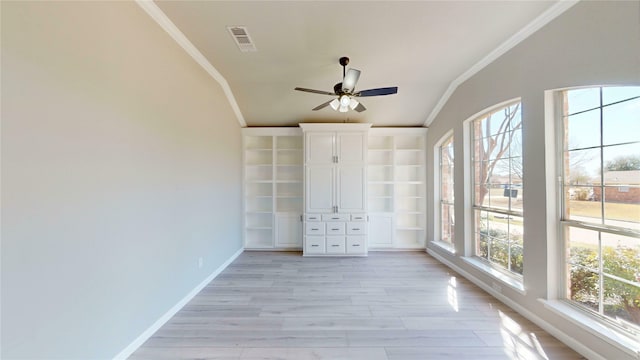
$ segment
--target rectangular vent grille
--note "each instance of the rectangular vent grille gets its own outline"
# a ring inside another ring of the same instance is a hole
[[[257,51],[256,47],[255,47],[249,34],[246,27],[242,26],[227,26],[228,31],[232,36],[234,40],[240,51],[245,52],[253,52]]]

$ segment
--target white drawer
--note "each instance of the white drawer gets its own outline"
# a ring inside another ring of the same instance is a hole
[[[325,228],[324,223],[320,222],[314,223],[315,222],[310,222],[305,225],[305,233],[308,235],[324,235],[325,233]]]
[[[347,214],[322,214],[322,221],[342,221],[344,222],[349,221],[350,216]]]
[[[307,236],[305,239],[305,254],[324,254],[326,249],[325,246],[325,238],[322,236]]]
[[[327,236],[326,239],[326,253],[329,254],[344,254],[345,252],[345,237],[343,236]]]
[[[314,222],[321,221],[321,215],[319,214],[305,214],[305,218],[307,222]]]
[[[351,222],[347,223],[347,235],[363,235],[367,233],[367,225],[366,223],[358,222]]]
[[[360,222],[367,221],[367,215],[365,214],[351,214],[351,221],[354,222]]]
[[[327,222],[326,225],[326,234],[329,235],[343,235],[345,234],[346,224],[343,222]]]
[[[366,237],[362,236],[347,236],[346,241],[346,254],[362,254],[366,253]]]

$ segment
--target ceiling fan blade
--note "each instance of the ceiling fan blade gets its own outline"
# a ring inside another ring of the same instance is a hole
[[[359,103],[353,110],[354,110],[358,112],[362,112],[366,110],[366,107],[361,104],[363,103]]]
[[[316,111],[328,106],[333,100],[333,99],[328,101],[324,103],[323,103],[312,109],[314,111]]]
[[[387,87],[385,88],[380,88],[364,90],[353,95],[363,97],[374,96],[387,95],[396,94],[398,88],[396,87]]]
[[[360,71],[356,69],[349,69],[346,73],[343,80],[342,85],[342,91],[348,93],[352,93],[355,88],[355,86],[358,80],[360,75]]]
[[[327,95],[331,95],[332,96],[336,95],[335,93],[331,92],[324,91],[311,89],[297,87],[293,90],[295,90],[312,93]]]

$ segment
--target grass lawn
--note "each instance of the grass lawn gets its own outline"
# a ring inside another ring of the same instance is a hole
[[[640,204],[609,203],[605,203],[605,213],[607,218],[624,221],[640,222]],[[575,216],[596,217],[601,217],[601,203],[593,201],[582,201],[570,200],[570,213]]]

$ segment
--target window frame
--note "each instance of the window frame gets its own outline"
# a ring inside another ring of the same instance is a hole
[[[640,326],[624,321],[619,321],[609,316],[604,314],[603,305],[604,291],[602,287],[605,277],[616,278],[613,274],[606,275],[603,265],[603,243],[601,237],[602,233],[635,237],[639,236],[640,232],[604,223],[605,219],[604,214],[600,214],[601,223],[589,222],[572,219],[567,217],[567,207],[569,206],[565,192],[565,187],[570,187],[571,183],[567,181],[565,169],[565,159],[567,151],[565,117],[576,115],[597,110],[599,114],[599,127],[600,142],[597,148],[600,155],[600,188],[602,192],[606,186],[603,181],[604,173],[604,166],[603,149],[609,146],[615,146],[619,144],[602,144],[602,132],[604,120],[603,109],[609,106],[636,99],[640,99],[640,95],[603,105],[603,87],[622,87],[625,85],[595,85],[558,89],[553,91],[553,95],[550,106],[553,110],[553,119],[556,133],[554,141],[557,147],[556,154],[556,175],[558,179],[556,191],[557,211],[557,242],[560,253],[556,260],[557,265],[561,278],[557,282],[551,292],[557,294],[557,299],[579,313],[589,318],[608,329],[625,336],[640,337]],[[568,257],[570,243],[569,232],[571,228],[583,229],[599,232],[597,249],[598,255],[599,298],[598,311],[591,309],[576,300],[572,300],[569,290],[571,261]],[[599,89],[599,106],[578,111],[574,113],[565,113],[564,109],[568,106],[566,95],[570,90]]]
[[[434,147],[434,183],[436,186],[434,193],[434,199],[436,200],[438,208],[435,212],[434,241],[432,242],[450,253],[456,253],[455,238],[455,233],[453,229],[455,226],[455,221],[451,226],[452,230],[449,232],[453,234],[448,241],[443,239],[443,216],[442,209],[443,205],[449,206],[451,212],[455,215],[455,197],[450,201],[444,200],[443,181],[443,169],[442,154],[443,146],[450,143],[452,156],[451,161],[450,186],[452,187],[452,193],[455,193],[455,175],[454,173],[455,151],[454,147],[455,141],[453,130],[450,130],[441,137]]]
[[[489,274],[520,292],[524,294],[524,268],[521,274],[490,260],[490,254],[485,258],[478,255],[480,243],[478,224],[478,212],[486,212],[503,215],[508,217],[515,216],[522,218],[524,230],[524,210],[513,210],[509,204],[509,209],[483,206],[476,204],[476,165],[477,161],[475,125],[477,121],[481,121],[489,116],[519,103],[520,123],[519,129],[523,135],[522,103],[521,98],[517,97],[495,105],[475,114],[467,120],[465,128],[468,132],[468,137],[465,137],[465,144],[469,145],[469,150],[465,157],[465,168],[469,173],[470,184],[468,190],[469,198],[464,202],[470,205],[467,212],[466,228],[470,230],[471,238],[470,249],[467,253],[467,261],[471,264]],[[507,264],[511,264],[511,243],[508,239],[509,253]],[[522,246],[524,265],[524,238]],[[520,144],[520,157],[522,157],[522,144]],[[523,188],[524,188],[524,177],[521,176]],[[509,185],[514,184],[509,179]],[[511,158],[507,155],[506,159]]]

